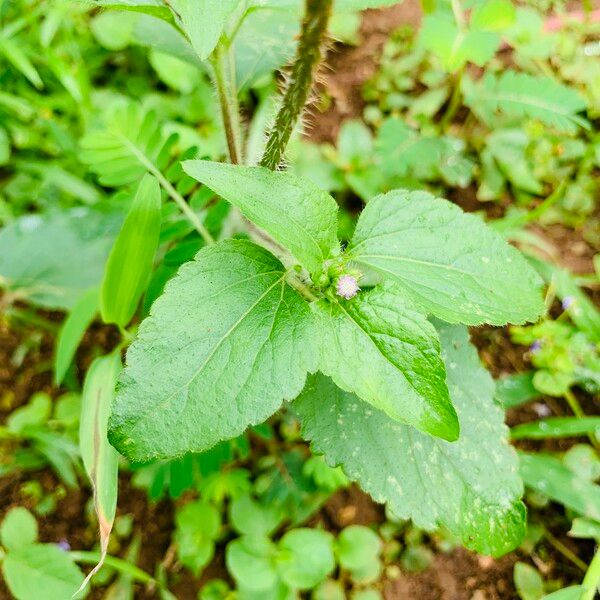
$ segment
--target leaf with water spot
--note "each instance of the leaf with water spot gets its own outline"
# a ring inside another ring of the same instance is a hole
[[[465,214],[458,206],[424,192],[395,191],[372,198],[360,216],[348,254],[359,264],[374,270],[385,278],[397,281],[411,300],[425,311],[448,322],[475,325],[486,323],[499,325],[535,321],[544,310],[540,278],[520,253],[474,215]]]
[[[442,524],[460,538],[465,546],[478,552],[497,556],[508,552],[519,544],[525,532],[525,508],[521,500],[522,484],[517,472],[516,455],[507,442],[507,429],[503,422],[503,412],[493,401],[494,385],[492,379],[479,363],[475,349],[469,344],[467,328],[444,325],[439,330],[447,376],[448,388],[460,422],[461,434],[459,440],[451,443],[428,435],[392,420],[388,416],[336,387],[331,380],[320,374],[311,377],[303,393],[293,404],[301,419],[303,435],[310,440],[315,451],[323,452],[330,465],[341,465],[348,476],[356,481],[379,502],[385,502],[399,518],[411,518],[419,528],[432,529]]]
[[[249,425],[261,423],[278,409],[284,399],[292,399],[302,390],[307,372],[315,368],[311,313],[308,305],[298,293],[286,283],[286,273],[281,263],[266,250],[248,241],[230,240],[200,250],[193,261],[184,264],[152,307],[150,315],[140,326],[137,338],[128,350],[126,367],[120,382],[110,421],[109,437],[118,450],[132,460],[145,461],[157,457],[174,457],[190,451],[198,452],[209,448],[218,442],[241,434]]]

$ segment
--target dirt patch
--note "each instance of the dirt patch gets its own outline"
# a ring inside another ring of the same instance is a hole
[[[460,548],[450,553],[437,555],[432,565],[425,571],[415,574],[403,574],[399,579],[385,582],[384,593],[386,600],[432,599],[439,600],[507,600],[515,598],[516,594],[512,580],[512,570],[517,558],[514,553],[497,560],[478,556]]]
[[[355,47],[333,45],[320,72],[318,94],[330,100],[327,109],[321,112],[314,106],[307,116],[307,132],[309,139],[315,142],[334,142],[343,121],[347,119],[360,116],[365,105],[362,95],[362,87],[376,72],[383,47],[391,32],[402,25],[418,26],[422,16],[420,0],[405,0],[401,4],[384,9],[365,11],[360,30],[360,44]]]

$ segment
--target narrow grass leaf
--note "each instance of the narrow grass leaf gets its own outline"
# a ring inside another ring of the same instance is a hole
[[[109,538],[112,528],[116,510],[118,486],[118,453],[109,443],[107,437],[107,424],[117,378],[121,368],[120,352],[116,351],[111,354],[95,359],[88,372],[85,380],[82,398],[82,409],[80,421],[80,449],[85,468],[93,486],[94,504],[100,530],[100,559],[98,563],[87,576],[80,589],[84,588],[95,573],[101,568],[107,554]]]
[[[108,258],[101,293],[101,313],[104,321],[124,327],[133,317],[140,299],[147,286],[152,269],[154,257],[158,246],[161,222],[161,199],[159,182],[151,175],[147,174],[141,181],[137,189],[132,205]]]
[[[556,417],[518,425],[511,429],[511,437],[513,440],[522,439],[540,439],[553,438],[572,437],[590,434],[600,435],[600,417]]]
[[[99,292],[98,288],[92,288],[81,296],[63,323],[58,335],[56,346],[54,369],[54,379],[56,386],[61,384],[74,357],[78,346],[85,332],[99,311]]]

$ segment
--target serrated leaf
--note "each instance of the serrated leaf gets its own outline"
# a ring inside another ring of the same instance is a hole
[[[115,323],[124,328],[134,315],[140,299],[146,288],[152,271],[154,257],[158,247],[161,224],[161,196],[159,182],[150,174],[146,174],[140,182],[128,213],[109,256],[101,289],[101,312],[103,320],[107,323]]]
[[[349,301],[336,303],[323,300],[313,306],[318,321],[317,328],[320,340],[319,370],[330,377],[341,388],[354,393],[395,420],[412,425],[418,429],[449,440],[458,438],[458,421],[449,397],[445,381],[445,369],[440,354],[440,345],[436,330],[422,313],[414,311],[397,291],[397,286],[392,284],[377,287],[371,291],[360,293]]]
[[[264,249],[248,241],[230,240],[200,250],[193,261],[186,263],[167,285],[164,294],[154,303],[149,317],[142,322],[136,339],[127,352],[127,366],[121,379],[111,417],[109,437],[118,450],[134,461],[145,461],[155,457],[173,457],[189,451],[200,452],[222,440],[240,435],[249,425],[260,423],[276,411],[284,399],[294,398],[301,390],[308,370],[313,370],[315,362],[311,331],[312,321],[308,304],[285,282],[285,271],[280,262]]]
[[[486,323],[499,324],[535,321],[544,310],[541,289],[541,280],[522,255],[476,216],[463,213],[456,205],[423,192],[397,190],[377,197],[368,202],[359,219],[348,254],[359,264],[364,265],[399,283],[407,297],[424,310],[448,322],[461,322],[471,325]]]
[[[461,436],[457,442],[450,443],[419,432],[410,427],[390,420],[385,414],[370,407],[353,395],[336,388],[332,381],[321,375],[311,377],[303,393],[293,404],[301,418],[303,435],[312,441],[313,450],[324,453],[330,465],[341,465],[349,477],[357,482],[379,502],[385,502],[399,518],[411,518],[419,528],[432,529],[442,524],[462,540],[467,547],[484,554],[501,555],[519,544],[525,532],[525,508],[521,501],[522,485],[516,471],[516,457],[507,442],[502,410],[493,401],[494,384],[490,376],[480,365],[475,349],[469,344],[467,328],[445,325],[440,330],[444,359],[447,368],[449,389],[461,425]]]
[[[16,600],[39,600],[42,592],[44,600],[65,600],[72,597],[83,580],[83,575],[67,554],[54,544],[33,544],[6,555],[2,563],[2,570],[6,583]]]
[[[79,434],[79,447],[86,472],[92,484],[94,505],[100,532],[100,561],[88,575],[82,584],[82,590],[92,576],[100,570],[106,557],[110,534],[115,519],[118,491],[118,454],[108,441],[107,434],[108,420],[116,383],[121,367],[121,358],[119,350],[111,354],[96,358],[92,363],[86,375],[82,395]]]
[[[55,354],[54,373],[54,379],[56,386],[61,384],[74,357],[80,342],[85,332],[99,311],[99,289],[93,288],[82,295],[76,303],[62,325],[57,338]]]
[[[0,231],[0,283],[21,295],[30,302],[50,309],[70,309],[84,292],[97,285],[101,280],[107,255],[122,222],[122,215],[117,212],[106,213],[82,207],[78,207],[63,212],[44,215],[29,215],[19,218]]]
[[[33,544],[37,541],[38,533],[38,528],[36,519],[26,508],[18,506],[8,511],[0,526],[0,541],[5,550],[10,552],[15,551],[27,546]]]
[[[220,0],[216,2],[212,0],[170,0],[169,5],[178,23],[185,32],[201,61],[207,59],[214,49],[233,12],[239,4],[238,0]]]
[[[320,189],[312,182],[289,173],[272,171],[263,167],[246,167],[200,160],[183,162],[185,173],[196,179],[239,208],[248,219],[271,235],[278,243],[291,252],[298,261],[315,277],[323,270],[323,262],[339,251],[339,243],[337,239],[337,204],[331,196]]]
[[[536,119],[547,125],[566,132],[575,133],[579,127],[589,128],[589,123],[577,114],[586,109],[586,102],[578,92],[547,77],[537,76],[506,70],[499,77],[490,71],[476,83],[466,78],[463,84],[463,91],[465,95],[465,103],[483,120],[489,125],[493,123],[494,117],[498,112],[510,118],[521,119],[525,118]]]

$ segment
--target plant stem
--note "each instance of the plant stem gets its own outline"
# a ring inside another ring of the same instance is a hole
[[[284,95],[281,106],[267,142],[265,152],[260,164],[274,171],[280,163],[287,144],[305,105],[312,86],[313,78],[316,67],[320,61],[322,42],[326,32],[333,0],[305,0],[305,10],[303,18],[299,43],[288,86]]]
[[[457,25],[460,30],[464,30],[466,25],[464,13],[461,4],[460,0],[451,0],[451,5],[455,20]]]
[[[176,190],[160,170],[156,169],[153,174],[168,194],[176,203],[184,214],[190,221],[206,243],[210,245],[216,242],[208,230],[200,220],[196,214],[185,200]]]
[[[440,125],[442,131],[445,131],[452,121],[461,105],[462,96],[461,87],[462,79],[464,71],[464,66],[460,71],[453,76],[453,85],[452,94],[447,108],[441,120]]]
[[[586,416],[577,398],[573,392],[569,388],[564,394],[565,399],[566,399],[569,406],[576,417],[581,418]],[[588,437],[591,443],[598,452],[600,452],[600,444],[597,439],[594,433],[589,433]]]
[[[585,572],[587,568],[586,564],[566,546],[548,530],[544,527],[544,536],[551,545],[560,553],[575,565],[581,570]]]
[[[230,50],[228,44],[221,40],[215,49],[212,59],[212,63],[216,88],[222,115],[223,125],[226,138],[230,162],[234,164],[240,164],[242,160],[241,151],[241,139],[239,119],[239,110],[237,98],[237,92],[233,78],[229,54]]]
[[[582,595],[580,600],[593,600],[596,596],[597,591],[600,584],[600,549],[597,549],[584,577],[582,584],[586,589]]]

